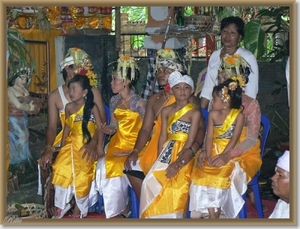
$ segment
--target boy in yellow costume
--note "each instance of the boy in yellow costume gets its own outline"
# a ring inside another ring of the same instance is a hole
[[[190,176],[193,167],[195,151],[191,147],[195,139],[198,132],[198,126],[201,119],[201,113],[197,106],[189,102],[189,98],[194,91],[194,83],[190,76],[184,75],[177,71],[171,73],[168,80],[173,94],[176,99],[174,103],[162,109],[161,115],[162,119],[162,124],[158,147],[160,154],[150,169],[143,182],[141,191],[140,206],[140,218],[183,218],[187,206]],[[189,161],[183,159],[182,154],[185,154],[185,148],[192,157]]]

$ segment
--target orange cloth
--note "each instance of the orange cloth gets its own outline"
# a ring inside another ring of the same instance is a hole
[[[139,154],[140,166],[142,169],[144,174],[146,175],[153,164],[157,158],[157,157],[160,152],[158,152],[158,143],[161,131],[161,113],[160,113],[157,118],[158,119],[154,121],[155,125],[154,125],[152,133],[151,138],[147,145],[143,148]],[[175,97],[172,95],[168,101],[164,106],[165,107],[175,102]]]

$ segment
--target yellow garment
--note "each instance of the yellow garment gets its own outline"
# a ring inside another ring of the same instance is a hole
[[[66,144],[62,148],[58,154],[56,160],[52,166],[53,170],[53,175],[52,184],[60,186],[64,188],[68,188],[68,186],[73,186],[76,192],[76,198],[79,198],[87,196],[90,190],[90,183],[94,180],[95,176],[95,170],[97,161],[93,162],[86,162],[86,160],[82,158],[84,151],[78,151],[83,145],[82,120],[83,115],[83,111],[84,105],[77,112],[69,116],[66,121],[66,125],[70,126],[70,132],[66,139]],[[92,137],[95,132],[97,127],[95,123],[89,120],[88,125],[88,129]]]
[[[152,188],[155,189],[160,189],[159,194],[151,199],[152,193],[147,196],[147,194],[142,193],[141,207],[141,218],[169,214],[174,214],[184,212],[187,206],[188,196],[189,192],[190,176],[194,163],[194,157],[189,163],[182,167],[179,171],[173,178],[169,179],[166,176],[166,170],[168,165],[174,162],[177,158],[178,153],[182,150],[188,137],[188,133],[185,133],[180,130],[173,134],[170,129],[172,124],[177,121],[185,114],[192,109],[197,107],[193,104],[190,103],[172,115],[168,119],[168,140],[164,143],[162,152],[158,160],[154,164],[144,181],[148,187],[144,191],[142,187],[142,192]],[[166,164],[162,169],[162,164],[159,160],[163,154],[171,150],[171,158],[169,164]],[[147,179],[153,175],[159,184],[159,186],[151,182],[151,179]],[[150,203],[143,212],[145,202]],[[168,143],[173,140],[175,140],[174,145]],[[167,147],[170,146],[171,149]]]
[[[205,160],[204,168],[200,168],[199,166],[195,165],[191,175],[194,185],[214,187],[214,188],[227,189],[230,187],[231,183],[230,177],[234,168],[235,168],[235,164],[230,162],[223,166],[219,167],[209,167]],[[250,181],[251,177],[258,171],[261,165],[260,150],[260,145],[259,140],[256,145],[238,157],[233,158],[232,160],[237,161],[241,167],[247,175],[247,181]],[[213,157],[223,152],[224,149],[229,142],[231,138],[219,138],[217,137],[227,132],[234,122],[237,116],[241,111],[237,109],[232,109],[231,113],[227,116],[222,126],[214,126],[213,145],[211,155]],[[247,127],[243,127],[243,129],[240,137],[238,143],[242,141],[246,138],[247,134]]]
[[[123,172],[124,168],[124,163],[127,157],[125,156],[120,157],[114,155],[115,153],[129,151],[133,149],[136,140],[143,121],[139,113],[128,109],[124,109],[116,108],[114,112],[114,116],[118,121],[118,127],[117,131],[108,144],[106,152],[105,160],[106,172],[106,178],[108,178],[124,176]]]
[[[161,114],[160,112],[157,118],[154,122],[153,130],[152,133],[151,138],[147,145],[140,151],[139,156],[140,164],[139,164],[145,175],[146,175],[153,164],[157,158],[158,154],[158,144],[159,138],[161,131]],[[175,102],[175,97],[172,95],[164,106],[165,107]]]

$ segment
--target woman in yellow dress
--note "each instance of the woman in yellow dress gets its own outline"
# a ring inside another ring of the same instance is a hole
[[[95,183],[95,170],[97,161],[86,161],[83,157],[84,150],[80,150],[84,144],[91,141],[94,134],[98,132],[98,143],[102,148],[104,135],[101,130],[101,116],[98,106],[93,102],[94,96],[87,76],[75,75],[68,83],[68,88],[71,102],[66,105],[65,110],[66,117],[61,144],[61,148],[53,165],[53,175],[52,182],[55,188],[55,196],[54,203],[56,207],[54,218],[62,218],[72,206],[71,201],[74,196],[75,204],[73,212],[73,218],[86,217],[88,212],[88,208],[94,205],[98,199],[97,194],[94,190]]]
[[[138,67],[134,59],[129,56],[121,56],[117,62],[118,63],[117,68],[113,69],[112,76],[111,87],[114,94],[117,94],[110,99],[111,123],[102,127],[102,131],[106,134],[113,135],[105,148],[105,157],[98,160],[96,175],[98,193],[103,195],[104,208],[107,219],[119,215],[126,217],[130,214],[128,205],[129,201],[128,187],[129,183],[127,177],[123,172],[125,160],[133,148],[144,118],[146,101],[136,94],[135,93],[132,85],[139,79],[139,72]]]
[[[170,105],[163,108],[161,112],[162,121],[161,132],[158,145],[158,149],[160,154],[147,174],[142,184],[140,203],[140,218],[183,218],[187,205],[190,180],[190,176],[194,163],[194,159],[195,151],[191,148],[197,134],[199,123],[201,119],[201,113],[195,104],[189,102],[189,98],[194,91],[194,83],[190,76],[184,75],[177,71],[170,73],[168,81],[175,97],[176,101]],[[187,148],[192,156],[190,160],[186,161],[181,157]]]

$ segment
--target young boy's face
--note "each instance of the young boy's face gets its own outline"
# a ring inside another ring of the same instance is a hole
[[[177,100],[187,100],[194,91],[194,90],[189,84],[185,83],[179,83],[175,85],[172,88],[172,92]]]

